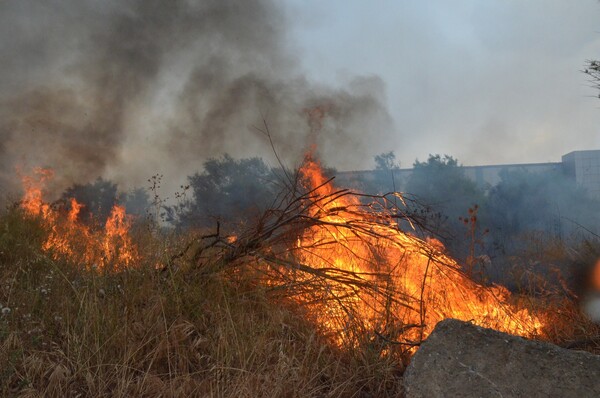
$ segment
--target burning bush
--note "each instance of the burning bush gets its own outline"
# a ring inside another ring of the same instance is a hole
[[[279,197],[277,205],[266,212],[258,222],[233,238],[221,235],[220,231],[200,238],[190,256],[202,272],[229,271],[251,267],[259,280],[273,292],[302,305],[308,318],[337,345],[355,347],[360,344],[379,345],[383,351],[408,356],[439,320],[449,317],[472,321],[477,324],[524,336],[539,336],[544,325],[542,319],[512,299],[508,291],[500,286],[482,287],[463,274],[458,264],[442,252],[439,247],[398,229],[399,220],[419,228],[405,210],[408,205],[405,198],[399,195],[370,196],[370,202],[365,205],[364,196],[335,188],[323,175],[318,163],[309,154],[298,174],[288,177],[289,189]],[[392,205],[393,200],[402,203],[404,207]]]
[[[370,203],[365,204],[360,195],[337,189],[325,178],[318,162],[309,153],[303,166],[293,178],[288,175],[288,189],[278,199],[277,204],[263,214],[257,223],[234,237],[224,237],[218,233],[202,237],[193,258],[201,267],[201,272],[255,265],[258,280],[275,291],[281,291],[308,309],[307,316],[339,345],[354,345],[362,343],[364,339],[397,344],[403,353],[408,352],[430,333],[437,322],[447,317],[463,319],[511,333],[529,336],[539,335],[543,325],[541,320],[526,309],[509,302],[510,294],[500,286],[484,287],[478,285],[462,273],[458,264],[443,253],[443,247],[429,243],[399,229],[399,221],[418,227],[403,208],[391,204],[387,196],[373,196]],[[22,206],[29,215],[40,215],[50,233],[42,247],[56,257],[63,256],[88,268],[93,266],[119,268],[128,267],[139,261],[139,254],[128,233],[130,222],[122,207],[114,206],[103,228],[95,230],[80,223],[78,219],[82,205],[74,199],[70,199],[70,210],[65,216],[42,201],[40,185],[51,176],[47,170],[37,170],[38,179],[24,178],[26,193]],[[405,198],[394,193],[394,201],[406,204]]]
[[[554,337],[569,319],[572,327],[563,334],[573,336],[582,316],[559,303],[563,323],[557,323],[548,306],[536,313],[530,302],[519,299],[500,286],[480,286],[466,276],[457,263],[445,254],[443,245],[434,239],[422,240],[416,234],[401,230],[398,225],[409,225],[415,232],[424,227],[406,211],[412,206],[408,198],[397,194],[367,196],[336,188],[322,173],[319,163],[309,155],[298,173],[284,175],[287,187],[257,221],[229,236],[221,230],[199,236],[189,233],[172,239],[158,234],[142,251],[128,232],[129,219],[120,207],[114,208],[105,225],[95,229],[78,222],[79,203],[74,200],[69,209],[52,206],[42,200],[42,185],[53,173],[39,169],[34,176],[24,178],[26,193],[20,207],[25,219],[2,219],[5,227],[0,237],[0,263],[18,265],[0,268],[8,287],[0,286],[0,304],[9,309],[1,316],[0,329],[0,358],[12,358],[6,384],[11,386],[31,379],[38,390],[51,395],[70,391],[93,397],[115,391],[126,395],[179,390],[181,394],[235,394],[226,385],[260,394],[266,391],[255,375],[267,374],[276,381],[268,390],[331,393],[338,391],[364,391],[376,396],[399,392],[398,376],[416,348],[440,319],[452,317],[522,336]],[[36,233],[18,232],[29,224],[40,224]],[[16,243],[11,233],[29,239],[26,244]],[[108,272],[89,272],[91,264],[96,264]],[[6,249],[12,245],[25,253]]]
[[[168,265],[171,254],[183,250],[183,242],[175,236],[160,235],[141,243],[137,234],[132,238],[141,251],[133,267],[123,267],[114,272],[99,272],[78,266],[70,258],[41,249],[49,233],[45,218],[25,216],[21,209],[14,207],[0,214],[0,357],[0,396],[218,396],[222,397],[291,396],[350,396],[357,393],[377,397],[396,396],[401,393],[400,364],[375,356],[363,357],[350,352],[345,353],[327,344],[310,323],[295,311],[279,305],[256,282],[248,268],[240,268],[234,279],[230,273],[203,274],[196,269],[171,268],[169,272],[155,272],[156,259]],[[57,220],[69,222],[62,214]]]

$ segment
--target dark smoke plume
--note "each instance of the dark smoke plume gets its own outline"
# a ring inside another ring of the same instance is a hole
[[[301,55],[296,55],[285,30],[290,17],[278,2],[266,0],[159,1],[155,0],[98,1],[62,0],[46,1],[11,0],[0,3],[0,115],[0,184],[5,190],[15,187],[15,167],[47,166],[56,169],[58,190],[74,182],[85,183],[103,175],[120,183],[139,184],[155,173],[164,173],[175,186],[188,175],[199,169],[206,158],[227,152],[236,157],[269,156],[268,146],[262,133],[263,119],[267,121],[277,147],[286,161],[292,163],[300,158],[310,139],[314,141],[328,164],[342,168],[353,167],[352,156],[368,156],[386,149],[385,133],[391,134],[391,121],[384,104],[382,82],[376,77],[359,77],[345,88],[323,87],[308,81],[298,66]],[[318,136],[309,139],[311,128],[306,111],[316,107],[327,108]],[[372,130],[377,130],[384,139],[377,143],[368,142]]]

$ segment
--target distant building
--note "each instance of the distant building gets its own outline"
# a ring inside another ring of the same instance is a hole
[[[583,151],[574,151],[562,156],[562,166],[566,175],[572,178],[581,186],[586,189],[591,197],[600,198],[600,150],[585,150]]]
[[[562,165],[560,162],[552,162],[548,163],[515,164],[477,166],[462,166],[465,176],[476,182],[480,186],[485,188],[497,185],[501,180],[501,172],[505,170],[509,172],[518,171],[524,171],[532,173],[546,172],[561,169]]]
[[[493,187],[501,181],[500,175],[503,170],[512,171],[522,170],[535,173],[556,170],[560,170],[567,176],[573,179],[581,186],[586,189],[591,196],[600,199],[600,150],[584,150],[571,152],[563,156],[561,162],[493,165],[477,166],[461,166],[466,176],[474,181],[483,188]],[[337,172],[336,181],[339,185],[359,189],[363,188],[376,181],[389,180],[387,190],[402,190],[406,182],[412,173],[414,169],[398,169],[391,173],[376,170]]]

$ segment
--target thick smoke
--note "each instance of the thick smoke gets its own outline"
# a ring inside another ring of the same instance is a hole
[[[269,156],[269,146],[265,138],[263,120],[267,122],[277,148],[287,162],[295,163],[308,145],[310,130],[308,115],[316,106],[325,109],[322,128],[314,142],[329,164],[342,168],[353,167],[352,156],[371,155],[385,149],[386,139],[369,144],[370,132],[378,129],[380,138],[392,133],[390,118],[384,105],[382,82],[376,77],[360,77],[344,88],[322,87],[307,81],[298,66],[300,58],[286,38],[286,27],[290,17],[275,1],[263,0],[162,1],[152,0],[104,1],[57,0],[44,2],[16,0],[0,3],[0,54],[5,61],[0,67],[0,172],[2,187],[15,187],[15,167],[47,166],[56,169],[58,190],[74,182],[87,182],[99,176],[111,178],[120,183],[141,184],[154,173],[164,173],[173,188],[188,175],[197,170],[207,158],[228,152],[235,157]]]

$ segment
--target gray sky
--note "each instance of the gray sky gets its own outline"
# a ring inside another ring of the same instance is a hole
[[[321,81],[340,84],[353,75],[378,75],[384,83],[388,109],[394,121],[395,134],[389,145],[406,168],[417,158],[424,161],[429,153],[451,154],[465,165],[559,161],[562,154],[579,149],[600,149],[600,101],[582,73],[585,60],[600,56],[600,3],[595,0],[560,1],[552,0],[477,0],[379,1],[375,2],[349,1],[289,0],[290,8],[295,17],[292,35],[300,47],[301,61],[309,77]],[[377,139],[378,131],[371,131],[373,139]]]
[[[235,157],[263,156],[271,165],[277,165],[268,141],[258,129],[266,119],[280,155],[289,166],[298,165],[306,149],[314,143],[325,164],[344,170],[373,168],[375,155],[392,149],[404,168],[435,153],[452,155],[465,165],[556,161],[571,150],[600,148],[600,101],[581,70],[586,60],[600,56],[600,4],[595,0],[378,1],[338,0],[169,0],[0,0],[0,188],[8,189],[18,186],[14,167],[46,166],[56,168],[56,192],[75,182],[85,183],[101,175],[123,184],[141,186],[154,174],[165,174],[166,192],[172,192],[207,159],[227,152]]]

